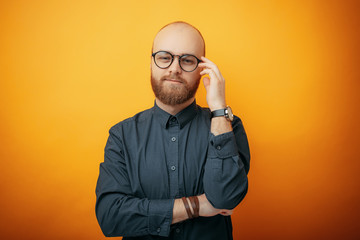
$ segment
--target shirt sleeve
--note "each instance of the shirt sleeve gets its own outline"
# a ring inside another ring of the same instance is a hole
[[[205,194],[210,203],[216,208],[221,209],[233,209],[240,203],[247,193],[248,187],[248,181],[247,174],[249,170],[250,162],[250,152],[247,137],[242,123],[240,118],[236,117],[232,123],[233,131],[215,136],[211,133],[210,134],[208,152],[203,181]]]
[[[117,135],[115,130],[112,127],[109,132],[109,136],[105,148],[105,155],[104,162],[100,164],[100,171],[96,188],[96,203],[95,210],[98,222],[105,236],[109,237],[120,236],[126,236],[130,237],[135,236],[149,235],[168,236],[170,232],[170,227],[172,220],[173,207],[174,203],[174,199],[164,199],[152,200],[145,198],[139,198],[132,195],[131,186],[128,176],[126,162],[124,158],[122,141]]]

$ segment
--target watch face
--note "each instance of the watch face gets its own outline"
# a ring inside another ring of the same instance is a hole
[[[230,107],[231,106],[227,106],[226,111],[227,109],[227,116],[230,121],[233,121],[234,117],[232,110]]]

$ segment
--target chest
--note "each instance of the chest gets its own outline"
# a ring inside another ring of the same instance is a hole
[[[159,130],[155,128],[148,131],[140,131],[136,137],[136,144],[132,144],[126,156],[126,162],[129,169],[131,185],[134,191],[140,196],[152,199],[171,198],[180,196],[197,194],[202,191],[202,180],[204,168],[207,156],[209,129],[206,125],[194,125],[191,124],[181,129],[177,126]]]

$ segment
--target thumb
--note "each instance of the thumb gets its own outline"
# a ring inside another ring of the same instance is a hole
[[[207,92],[210,85],[210,79],[208,77],[204,77],[203,80],[204,86],[206,90]]]

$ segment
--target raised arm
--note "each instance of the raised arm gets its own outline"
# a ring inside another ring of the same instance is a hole
[[[207,161],[205,167],[204,177],[203,181],[205,194],[210,203],[217,209],[232,209],[236,207],[246,195],[248,187],[248,183],[247,174],[249,170],[250,155],[247,137],[241,121],[237,116],[231,123],[223,117],[216,117],[211,120],[211,131],[210,135]],[[226,108],[225,93],[225,80],[221,74],[217,66],[207,58],[202,57],[203,62],[198,65],[203,68],[201,75],[208,74],[210,78],[204,77],[203,81],[207,92],[206,99],[211,112],[220,109]]]

